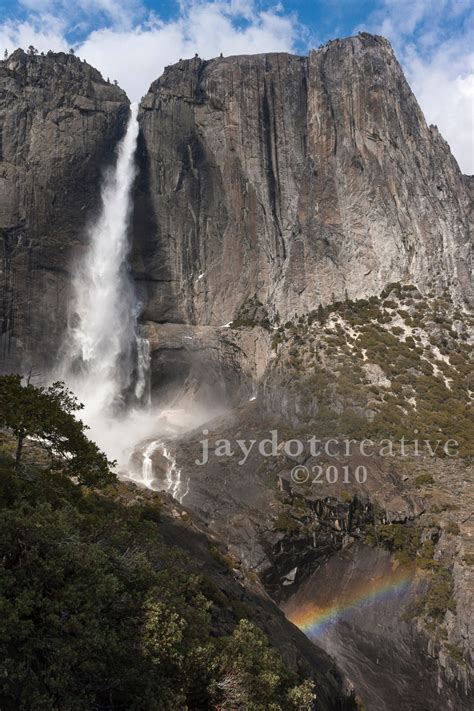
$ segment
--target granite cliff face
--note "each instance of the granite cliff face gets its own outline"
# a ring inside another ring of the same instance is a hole
[[[473,302],[469,268],[473,181],[463,176],[436,127],[428,127],[386,39],[364,35],[329,43],[306,57],[278,54],[182,61],[166,70],[141,103],[132,231],[132,270],[141,304],[142,331],[149,339],[151,390],[161,409],[178,396],[184,409],[192,400],[213,412],[213,404],[240,406],[208,425],[214,437],[264,437],[276,423],[286,439],[315,431],[322,436],[366,435],[369,421],[376,435],[399,433],[409,417],[415,431],[468,433],[464,420],[473,396],[469,386],[471,325],[463,308]],[[443,584],[443,607],[432,625],[428,601],[410,622],[398,627],[402,607],[387,607],[387,624],[372,635],[373,617],[336,630],[326,646],[372,708],[417,708],[442,701],[447,709],[468,708],[472,684],[465,665],[473,649],[469,616],[472,559],[470,516],[464,508],[470,473],[465,462],[453,462],[453,470],[430,461],[375,463],[365,486],[326,487],[314,493],[295,485],[290,473],[295,461],[280,453],[263,463],[252,456],[244,466],[220,460],[201,470],[195,464],[202,434],[193,431],[178,443],[170,442],[175,464],[157,447],[151,466],[159,483],[178,473],[189,490],[180,498],[226,546],[239,571],[258,576],[275,601],[311,596],[328,569],[361,576],[373,563],[383,571],[394,563],[388,552],[365,546],[365,535],[387,533],[385,526],[415,529],[418,548],[410,553],[421,590]],[[105,82],[97,71],[70,55],[29,56],[19,50],[0,64],[0,193],[2,370],[47,369],[54,365],[65,326],[74,259],[84,251],[87,223],[98,209],[102,171],[111,163],[128,115],[129,100],[120,89]],[[388,666],[402,646],[404,651],[394,669],[396,682],[414,671],[397,698],[392,678],[383,682],[383,707],[377,698],[379,648]],[[427,649],[434,682],[421,687]],[[140,473],[144,452],[138,448],[131,462]]]
[[[358,298],[378,293],[390,281],[408,280],[423,291],[448,289],[457,300],[468,300],[473,296],[469,275],[469,197],[464,180],[447,146],[435,127],[428,127],[387,40],[365,34],[331,43],[305,57],[277,54],[180,61],[151,86],[141,105],[141,178],[136,195],[135,270],[145,298],[144,319],[218,325],[229,321],[248,299],[256,295],[269,311],[285,318],[340,298]]]
[[[129,101],[121,89],[105,82],[99,72],[72,55],[54,54],[30,56],[18,49],[5,61],[0,62],[0,235],[2,239],[2,266],[0,275],[1,313],[1,356],[3,369],[34,366],[45,370],[54,363],[57,346],[65,327],[70,270],[74,254],[84,245],[86,224],[98,206],[103,170],[113,158],[113,150],[123,131],[128,112]]]
[[[469,264],[470,183],[461,175],[448,147],[434,127],[428,127],[386,39],[368,35],[334,41],[305,57],[277,54],[182,61],[172,66],[151,86],[140,107],[139,172],[136,187],[133,232],[133,270],[143,308],[142,319],[155,329],[156,324],[171,323],[216,327],[233,320],[255,295],[272,318],[277,312],[283,319],[337,299],[378,294],[389,281],[404,281],[418,285],[422,291],[448,289],[457,301],[472,300]],[[30,56],[19,50],[0,64],[0,227],[3,239],[2,298],[2,360],[9,367],[48,366],[65,327],[70,267],[84,238],[85,225],[97,209],[101,176],[123,131],[129,102],[122,90],[104,81],[98,72],[72,55]],[[233,359],[224,343],[222,357]],[[190,360],[183,349],[180,360]]]

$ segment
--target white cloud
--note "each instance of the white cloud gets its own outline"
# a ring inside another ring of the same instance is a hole
[[[134,12],[123,16],[115,0],[101,0],[97,3],[90,0],[76,0],[76,11],[86,11],[89,5],[94,6],[94,11],[107,11],[110,21],[108,26],[90,32],[85,40],[75,45],[76,52],[101,71],[104,76],[116,79],[132,100],[138,100],[148,90],[149,84],[161,75],[166,65],[197,53],[204,58],[211,58],[222,53],[226,55],[235,54],[293,50],[298,32],[298,24],[294,15],[280,15],[279,7],[259,12],[251,0],[216,1],[196,1],[183,4],[178,19],[163,22],[158,16],[151,15],[144,21],[129,24],[140,12],[140,5],[136,3]],[[59,14],[61,21],[49,14],[64,3],[57,0],[23,0],[25,4],[39,11],[27,22],[17,23],[7,22],[0,26],[0,49],[5,47],[10,51],[19,46],[26,47],[31,43],[41,51],[54,50],[66,50],[69,46],[66,37],[70,9]]]
[[[138,100],[148,89],[150,83],[161,75],[165,65],[197,53],[204,58],[223,55],[277,51],[294,51],[297,43],[301,45],[303,36],[309,42],[310,30],[301,26],[294,15],[284,14],[280,4],[261,12],[255,0],[181,0],[179,16],[166,22],[153,14],[147,14],[140,0],[121,2],[113,0],[21,0],[23,6],[30,11],[27,21],[0,23],[0,52],[34,44],[40,51],[67,50],[70,45],[67,34],[82,28],[85,39],[75,45],[76,52],[101,71],[104,76],[117,80],[132,100]],[[379,0],[378,9],[369,16],[361,29],[378,32],[391,40],[429,123],[435,123],[448,141],[464,172],[474,173],[473,122],[473,74],[470,29],[474,12],[468,0]]]
[[[440,51],[426,63],[416,53],[406,61],[407,77],[428,121],[438,126],[443,136],[448,142],[464,173],[474,174],[474,54],[464,53],[459,63],[463,66],[456,68],[456,63],[447,60],[444,52]]]
[[[442,135],[447,141],[463,172],[470,174],[474,173],[474,55],[471,50],[474,19],[474,6],[467,0],[382,0],[378,9],[370,15],[363,27],[357,27],[385,35],[391,41],[428,122],[437,125]]]
[[[134,21],[142,17],[146,13],[140,0],[131,0],[121,3],[116,0],[72,0],[20,0],[20,5],[38,15],[61,17],[64,22],[75,23],[86,20],[89,24],[102,18],[115,26],[130,27]]]
[[[0,25],[0,49],[3,55],[4,48],[10,53],[16,48],[21,47],[25,49],[32,45],[36,47],[41,51],[46,51],[50,49],[54,51],[66,51],[68,46],[64,35],[65,29],[64,23],[56,17],[48,15],[43,15],[40,21],[34,20],[19,22],[7,21]]]

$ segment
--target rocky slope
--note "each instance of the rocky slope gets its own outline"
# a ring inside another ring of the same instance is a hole
[[[338,619],[316,631],[312,638],[335,656],[338,664],[353,681],[367,708],[379,711],[389,711],[401,708],[429,711],[438,708],[469,709],[470,696],[465,684],[464,669],[459,673],[452,655],[456,649],[428,643],[422,630],[413,629],[406,610],[426,593],[426,579],[419,577],[397,595],[387,595],[385,599],[377,600],[377,594],[373,592],[374,604],[360,604],[351,614],[341,614]],[[314,574],[285,607],[291,619],[309,601],[311,606],[320,606],[325,609],[340,605],[344,609],[345,599],[352,600],[359,589],[366,589],[367,582],[379,578],[391,580],[395,565],[388,554],[356,543],[348,546]],[[447,687],[447,678],[452,688]]]
[[[472,663],[474,642],[471,620],[473,573],[472,537],[473,533],[472,394],[468,377],[472,369],[472,321],[446,298],[423,297],[416,288],[394,284],[387,287],[381,298],[336,304],[292,320],[273,331],[270,361],[252,401],[206,423],[205,428],[167,442],[166,458],[159,446],[152,457],[156,490],[170,489],[189,511],[204,520],[219,539],[226,541],[228,554],[240,569],[258,575],[271,595],[297,623],[301,609],[344,611],[363,585],[368,585],[372,601],[349,616],[334,614],[334,624],[313,639],[332,654],[368,709],[388,711],[399,709],[469,709],[473,693]],[[228,341],[244,343],[266,329],[245,315],[229,328]],[[377,600],[378,581],[389,590],[398,565],[411,566],[410,581],[400,594]],[[131,464],[140,471],[142,459],[140,449]],[[455,450],[442,450],[447,441],[458,443]],[[312,452],[311,438],[317,438],[319,453]],[[259,443],[266,441],[266,455],[259,450]],[[360,441],[368,440],[368,448],[361,451]]]
[[[472,656],[474,651],[471,619],[472,600],[472,509],[473,469],[468,460],[444,461],[410,453],[404,458],[345,456],[341,448],[336,456],[312,457],[308,449],[298,458],[287,456],[281,445],[296,438],[304,441],[310,433],[300,429],[285,430],[284,424],[264,419],[258,400],[226,419],[221,418],[206,424],[206,435],[200,431],[165,445],[175,464],[172,472],[158,449],[153,457],[156,490],[170,489],[170,479],[175,496],[223,542],[230,564],[244,575],[258,575],[273,599],[278,600],[291,619],[298,623],[299,612],[307,606],[316,611],[344,609],[346,597],[356,601],[359,587],[374,584],[373,600],[348,615],[335,614],[334,623],[326,632],[311,639],[335,657],[346,679],[369,710],[395,711],[399,708],[469,710],[473,695]],[[389,583],[399,564],[412,566],[410,581],[403,594],[377,600],[377,580],[387,577]],[[254,449],[244,462],[235,440],[266,440],[277,426],[280,446],[275,457],[263,457]],[[299,485],[291,473],[296,464],[307,466],[310,477]],[[205,466],[195,466],[201,456],[204,436],[210,441],[210,459]],[[367,468],[367,482],[359,484],[353,475],[360,464]],[[221,455],[225,438],[232,444],[233,456]],[[337,467],[337,483],[328,480],[329,467]],[[345,466],[350,471],[349,484],[343,481]],[[142,462],[137,450],[135,466]]]
[[[315,610],[344,609],[346,596],[356,601],[359,587],[374,582],[374,596],[370,605],[354,606],[353,615],[335,615],[334,623],[325,633],[311,638],[337,659],[338,666],[368,709],[394,711],[402,707],[409,709],[469,709],[472,698],[472,626],[469,618],[472,607],[472,524],[470,520],[473,480],[472,465],[462,462],[448,463],[410,456],[406,461],[375,459],[368,464],[367,484],[342,483],[342,468],[348,465],[352,474],[363,458],[311,458],[307,453],[300,459],[314,474],[318,465],[338,467],[340,479],[336,486],[325,481],[296,484],[290,473],[297,462],[281,451],[273,458],[261,458],[255,451],[242,466],[236,457],[219,457],[213,453],[223,438],[264,439],[274,423],[264,423],[256,405],[254,412],[242,412],[234,423],[220,421],[210,426],[211,460],[205,467],[196,467],[195,459],[201,457],[200,435],[189,436],[175,448],[169,442],[183,486],[183,502],[191,516],[204,520],[217,539],[226,542],[225,552],[232,567],[245,575],[258,575],[273,598],[279,600],[290,618],[297,623],[299,612],[307,606]],[[390,577],[400,564],[415,566],[404,595],[377,599],[377,579]],[[157,454],[153,458],[157,490],[168,488],[165,465]],[[299,435],[279,430],[282,443]]]
[[[129,101],[121,89],[104,81],[99,72],[72,55],[54,54],[30,56],[18,49],[5,61],[0,61],[0,234],[2,245],[2,263],[0,275],[1,368],[46,369],[51,366],[66,322],[66,307],[72,260],[86,241],[85,227],[99,204],[101,179],[105,168],[113,160],[114,148],[123,131],[128,112]]]

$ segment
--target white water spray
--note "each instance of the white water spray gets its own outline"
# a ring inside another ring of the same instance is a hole
[[[106,176],[102,190],[102,208],[98,218],[89,230],[90,243],[86,255],[77,267],[73,285],[74,290],[73,311],[70,320],[66,346],[65,363],[66,379],[86,407],[86,418],[109,411],[111,407],[118,404],[126,388],[130,385],[136,336],[137,302],[132,283],[127,271],[127,259],[129,250],[128,231],[131,209],[131,191],[136,172],[134,157],[138,133],[137,108],[135,103],[131,108],[126,134],[119,144],[116,165]]]
[[[151,486],[154,479],[153,472],[153,467],[152,456],[161,443],[158,441],[152,441],[145,449],[143,452],[142,477],[141,478],[142,482],[147,486]]]
[[[177,466],[176,458],[172,456],[171,451],[165,447],[163,447],[163,456],[168,460],[168,465],[166,474],[165,489],[167,491],[181,504],[186,495],[189,493],[189,477],[186,486],[183,490],[182,485],[182,475],[181,471]]]
[[[150,377],[150,343],[147,337],[137,336],[136,340],[137,348],[137,377],[135,387],[135,395],[138,401],[149,407],[151,404]]]
[[[168,464],[163,487],[181,502],[189,490],[189,480],[184,488],[176,461],[165,448],[162,440],[154,440],[143,449],[141,472],[134,475],[129,473],[129,458],[137,443],[151,436],[175,434],[185,428],[187,418],[178,410],[158,413],[151,410],[150,382],[150,343],[138,326],[139,305],[128,270],[129,241],[128,233],[132,204],[132,188],[136,173],[135,156],[138,135],[137,106],[132,105],[126,133],[118,146],[116,165],[106,175],[101,193],[102,203],[100,214],[89,230],[89,244],[83,259],[77,263],[73,285],[74,292],[60,375],[85,406],[81,416],[90,427],[91,436],[110,458],[118,460],[123,475],[151,488],[156,488],[157,480],[153,473],[153,454],[159,447]],[[193,414],[189,412],[189,428],[195,424]]]
[[[190,479],[188,476],[185,484],[183,483],[181,470],[178,468],[176,458],[172,455],[171,451],[162,440],[153,440],[146,445],[142,451],[142,464],[141,471],[131,471],[126,478],[130,480],[144,485],[148,488],[157,491],[163,490],[167,492],[181,504],[189,492],[190,488]],[[162,457],[166,462],[166,468],[165,473],[155,474],[153,463],[153,457],[158,450]]]

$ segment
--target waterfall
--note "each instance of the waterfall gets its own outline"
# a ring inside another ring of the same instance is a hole
[[[139,403],[140,402],[148,408],[151,404],[150,363],[150,341],[145,337],[137,335],[136,341],[137,351],[137,375],[135,387],[135,395]]]
[[[155,490],[164,490],[167,492],[181,504],[184,498],[188,495],[190,488],[190,479],[188,476],[186,484],[183,488],[182,474],[177,465],[176,459],[161,440],[154,440],[147,445],[142,452],[142,467],[140,475],[131,473],[128,477],[132,480],[143,484],[149,488]],[[153,469],[153,455],[158,449],[167,461],[166,471],[164,478],[155,476]]]
[[[163,446],[163,455],[168,460],[168,464],[166,473],[165,488],[171,495],[181,503],[183,498],[189,492],[181,493],[181,471],[177,466],[176,459],[171,454],[170,450]]]
[[[152,489],[152,483],[154,479],[153,470],[152,455],[161,444],[159,441],[152,441],[145,449],[143,452],[142,475],[141,479],[142,483]]]
[[[128,230],[132,204],[131,193],[136,171],[134,159],[138,134],[137,105],[133,104],[126,132],[118,147],[115,166],[106,173],[101,192],[101,210],[96,220],[88,230],[89,245],[85,254],[76,266],[73,282],[73,299],[64,351],[63,364],[64,378],[85,406],[85,420],[92,414],[103,414],[119,406],[135,372],[136,351],[141,349],[141,364],[137,367],[140,374],[144,372],[144,347],[138,342],[137,329],[138,304],[127,266],[129,249]]]
[[[151,410],[150,385],[150,342],[140,330],[137,321],[140,308],[128,269],[129,242],[128,231],[132,206],[132,187],[136,175],[135,156],[138,134],[137,105],[132,105],[126,132],[118,147],[115,165],[105,176],[101,193],[101,209],[97,218],[88,231],[88,248],[75,266],[73,282],[73,296],[59,375],[85,406],[81,416],[90,428],[91,436],[112,459],[118,459],[122,474],[152,489],[160,485],[153,473],[153,454],[159,447],[168,463],[164,485],[180,502],[189,492],[189,478],[184,491],[176,461],[165,448],[162,441],[154,440],[142,451],[141,473],[131,474],[129,468],[129,456],[138,442],[161,430],[164,435],[169,427],[166,416],[162,423]]]

